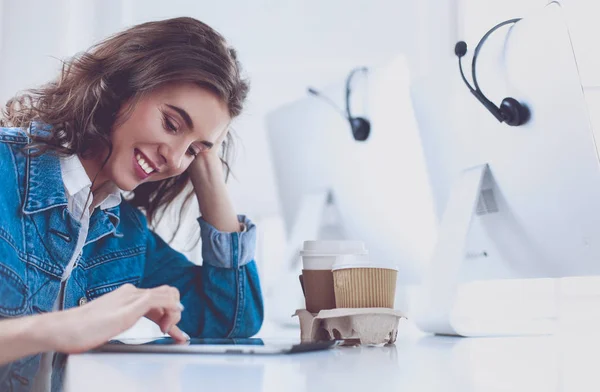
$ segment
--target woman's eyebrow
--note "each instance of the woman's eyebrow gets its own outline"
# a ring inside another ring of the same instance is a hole
[[[166,106],[175,111],[182,117],[187,126],[190,131],[193,130],[194,125],[192,120],[188,113],[184,109],[174,105],[166,104],[165,103]],[[210,149],[214,146],[214,143],[207,141],[201,141],[200,143],[204,145]]]
[[[187,126],[190,130],[193,130],[194,126],[193,122],[189,114],[183,109],[177,106],[166,104],[166,106],[175,111],[182,117]]]

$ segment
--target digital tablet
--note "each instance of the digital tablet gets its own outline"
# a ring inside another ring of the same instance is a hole
[[[112,340],[92,351],[98,352],[139,353],[185,353],[208,354],[291,354],[329,349],[342,343],[341,341],[330,341],[303,343],[296,340],[265,340],[257,338],[237,339],[193,338],[185,343],[176,343],[170,336],[152,339],[144,339],[132,338],[116,340]]]

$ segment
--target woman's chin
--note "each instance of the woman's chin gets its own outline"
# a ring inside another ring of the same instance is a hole
[[[113,181],[117,187],[123,191],[128,191],[126,192],[132,191],[136,188],[142,183],[138,181],[133,181],[130,179],[116,178],[115,177]]]

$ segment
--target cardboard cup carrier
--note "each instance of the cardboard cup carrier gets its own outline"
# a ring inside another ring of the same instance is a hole
[[[368,253],[361,241],[306,241],[300,254],[303,262],[303,270],[300,279],[305,297],[306,309],[298,310],[295,315],[299,317],[302,341],[312,341],[336,339],[343,339],[349,344],[381,345],[395,342],[399,321],[404,315],[400,312],[393,309],[396,285],[397,268],[384,264],[372,262],[368,257]]]

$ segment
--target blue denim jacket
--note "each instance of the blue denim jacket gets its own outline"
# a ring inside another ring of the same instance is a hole
[[[145,288],[167,284],[178,288],[185,308],[179,326],[192,337],[248,337],[258,332],[263,320],[263,301],[254,257],[256,234],[256,227],[242,215],[238,218],[246,224],[247,231],[240,233],[225,233],[219,231],[202,219],[198,219],[201,231],[203,266],[195,265],[173,249],[148,228],[146,218],[138,209],[123,201],[119,206],[105,210],[96,209],[91,216],[89,231],[83,250],[67,283],[62,305],[65,309],[81,305],[113,290],[126,283]],[[59,159],[55,154],[47,153],[38,157],[31,157],[22,148],[30,141],[26,132],[16,128],[0,128],[0,174],[2,189],[0,193],[0,318],[17,317],[51,311],[60,289],[60,279],[77,243],[79,224],[68,212]],[[39,365],[40,354],[19,361],[0,369],[0,391],[25,391],[29,389]],[[35,124],[28,132],[35,132]]]

